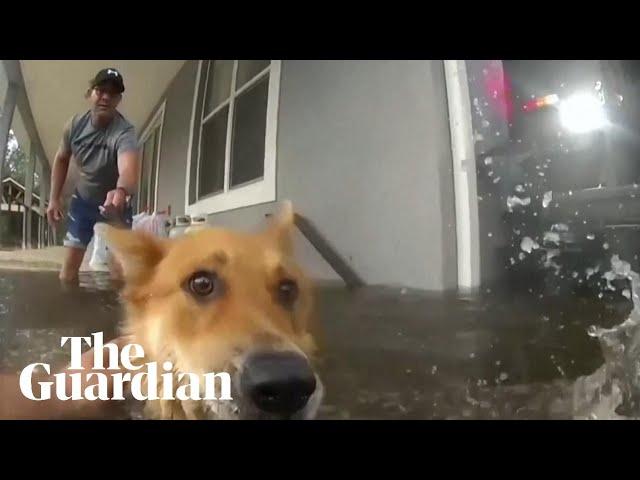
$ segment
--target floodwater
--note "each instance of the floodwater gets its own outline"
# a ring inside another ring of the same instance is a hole
[[[626,329],[623,338],[604,337],[596,328],[615,328],[629,318],[634,305],[628,298],[610,293],[602,297],[570,295],[549,297],[537,293],[489,292],[466,297],[448,293],[437,295],[403,289],[368,287],[353,291],[331,286],[318,289],[320,323],[317,334],[322,351],[318,366],[327,394],[319,416],[324,419],[524,419],[635,418],[633,367],[619,361],[619,347],[632,337]],[[63,288],[54,272],[0,270],[0,370],[17,372],[33,361],[62,365],[68,361],[68,347],[60,348],[60,336],[79,336],[102,330],[106,339],[116,336],[121,314],[118,297],[105,274],[82,274],[79,287]]]

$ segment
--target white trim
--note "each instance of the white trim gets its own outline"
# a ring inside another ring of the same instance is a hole
[[[194,151],[193,130],[201,126],[195,126],[195,110],[200,82],[199,75],[204,61],[200,61],[194,94],[194,112],[192,112],[192,125],[190,135],[189,159],[185,187],[185,213],[189,215],[202,215],[211,214],[272,201],[276,200],[277,120],[278,119],[281,67],[281,60],[271,60],[270,66],[257,74],[236,92],[234,80],[237,75],[238,60],[234,65],[234,72],[232,80],[232,94],[230,98],[230,112],[232,112],[234,99],[261,79],[268,74],[269,78],[265,140],[265,160],[263,177],[243,185],[229,188],[229,174],[230,156],[225,155],[225,191],[211,195],[196,201],[193,205],[189,205],[189,176],[190,164]],[[228,125],[226,150],[230,152],[231,146],[230,132],[233,127],[232,123]],[[234,120],[231,113],[228,121]],[[198,182],[198,176],[194,181]]]
[[[159,173],[161,165],[161,160],[162,136],[164,127],[164,123],[166,108],[166,98],[162,105],[162,113],[160,121],[159,133],[158,140],[158,152],[156,170],[155,186],[154,197],[154,210],[158,212],[158,195],[159,177],[160,179]]]
[[[230,104],[232,98],[228,98],[216,107],[208,114],[202,119],[201,124],[202,125],[206,124],[209,120],[225,107]]]
[[[233,65],[232,71],[228,114],[227,121],[227,133],[225,142],[225,163],[224,170],[223,191],[228,192],[229,188],[229,184],[231,161],[232,146],[233,138],[232,133],[233,133],[235,106],[235,101],[236,97],[235,92],[235,88],[237,77],[238,66],[239,62],[236,60]]]
[[[187,164],[185,180],[185,212],[189,204],[189,185],[191,166],[191,162],[193,154],[194,142],[194,131],[196,118],[197,104],[197,100],[203,60],[199,60],[195,82],[190,126],[189,133],[189,141],[187,155]],[[197,191],[196,193],[196,200],[197,198]]]
[[[267,75],[272,65],[270,65],[257,74],[248,81],[241,87],[234,92],[234,96],[238,96],[255,84],[259,82],[265,75]],[[238,65],[237,63],[236,61],[236,65]]]
[[[140,158],[141,166],[144,166],[144,145],[154,130],[158,129],[157,150],[155,157],[152,161],[155,162],[155,177],[153,197],[153,204],[154,210],[158,209],[157,199],[158,197],[158,185],[160,165],[162,133],[164,125],[164,121],[166,108],[166,98],[156,111],[140,137],[139,143],[142,145],[142,157]],[[138,212],[140,205],[140,196],[139,196],[142,178],[143,168],[139,168],[138,191]]]
[[[444,65],[448,104],[453,164],[456,222],[458,288],[462,290],[472,290],[480,287],[479,242],[479,235],[476,168],[469,89],[467,80],[466,65],[464,60],[445,60]]]

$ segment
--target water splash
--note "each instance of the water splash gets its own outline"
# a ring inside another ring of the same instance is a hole
[[[561,244],[560,243],[560,237],[559,233],[553,232],[545,232],[543,238],[543,243],[545,244],[549,243],[557,245]]]
[[[609,284],[614,280],[627,280],[630,284],[630,290],[624,289],[634,305],[626,321],[612,328],[603,328],[593,325],[587,330],[588,335],[598,339],[606,363],[592,374],[578,379],[574,387],[574,410],[577,418],[619,419],[624,418],[640,418],[640,306],[636,301],[640,296],[640,275],[632,270],[629,263],[621,260],[617,254],[611,257],[611,270],[602,274]]]
[[[530,253],[535,249],[539,249],[539,244],[529,237],[525,236],[522,240],[520,246],[521,250],[525,252]]]
[[[508,196],[507,201],[507,205],[509,212],[512,212],[514,207],[517,205],[523,206],[527,206],[531,204],[531,199],[530,197],[522,198],[518,197],[514,195],[515,196]]]

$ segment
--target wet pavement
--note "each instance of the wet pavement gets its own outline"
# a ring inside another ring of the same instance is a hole
[[[535,419],[613,418],[615,405],[603,405],[606,395],[602,390],[604,357],[598,339],[588,334],[589,326],[613,327],[626,319],[633,305],[625,297],[608,295],[602,299],[586,296],[545,297],[534,293],[485,292],[481,295],[465,297],[399,289],[371,287],[349,291],[337,285],[318,289],[318,324],[315,331],[321,350],[318,367],[326,389],[326,398],[319,418],[342,419]],[[0,270],[0,369],[18,372],[29,363],[40,362],[62,365],[68,360],[68,350],[60,347],[60,336],[79,336],[102,330],[106,338],[115,337],[121,314],[118,297],[105,274],[82,273],[79,287],[62,288],[54,271]]]

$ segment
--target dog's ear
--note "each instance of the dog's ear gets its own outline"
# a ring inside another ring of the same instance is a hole
[[[166,241],[143,231],[134,231],[118,228],[99,222],[95,227],[95,232],[103,237],[117,264],[117,269],[123,276],[126,283],[137,283],[148,277],[149,274],[162,259],[166,251]]]
[[[295,224],[295,213],[291,202],[287,200],[282,203],[279,212],[271,218],[270,224],[267,229],[267,236],[273,241],[274,241],[281,250],[287,253],[291,253],[293,246],[293,232]]]

